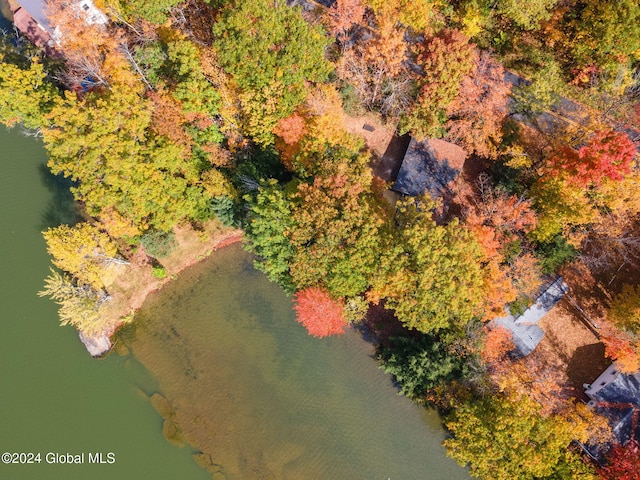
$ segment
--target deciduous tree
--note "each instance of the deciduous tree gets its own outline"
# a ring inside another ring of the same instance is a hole
[[[516,239],[525,235],[535,228],[537,224],[536,215],[531,201],[523,196],[511,195],[492,187],[490,180],[486,174],[481,174],[476,183],[478,191],[477,197],[472,208],[468,210],[465,216],[469,225],[480,225],[490,227],[495,233],[495,237],[501,248]]]
[[[309,334],[318,337],[323,337],[342,334],[346,326],[343,310],[343,305],[332,298],[326,290],[318,287],[308,287],[296,293],[294,300],[294,308],[297,314],[296,320],[300,323],[308,330]]]
[[[607,456],[607,464],[597,469],[597,473],[602,480],[640,480],[640,446],[636,440],[629,440],[625,445],[615,444]]]
[[[360,23],[363,19],[365,13],[366,7],[361,0],[337,0],[328,11],[328,18],[331,35],[341,37],[345,36],[352,26]]]
[[[556,151],[547,159],[547,168],[551,175],[566,177],[568,182],[584,187],[591,185],[600,186],[606,179],[620,181],[631,172],[631,165],[636,153],[636,147],[625,132],[616,132],[611,130],[597,132],[589,141],[587,145],[575,150],[567,146]]]
[[[590,224],[597,218],[598,213],[585,194],[584,189],[570,183],[562,177],[552,177],[539,180],[531,190],[531,196],[534,200],[535,206],[539,213],[536,228],[530,233],[530,237],[539,242],[545,242],[554,238],[557,234],[562,233],[569,236],[573,227]]]
[[[353,46],[346,46],[338,63],[337,72],[343,80],[354,87],[363,107],[374,110],[380,110],[384,115],[397,116],[409,105],[409,93],[413,83],[411,77],[402,63],[406,60],[407,46],[405,39],[405,31],[390,17],[381,15],[378,19],[378,28],[371,38],[365,37]]]
[[[104,334],[109,325],[104,324],[104,316],[100,315],[99,309],[102,298],[97,292],[87,285],[79,286],[67,275],[52,270],[50,275],[45,280],[45,288],[37,295],[50,297],[53,301],[59,305],[59,314],[61,325],[72,325],[86,335],[95,335]]]
[[[640,333],[640,287],[627,284],[625,284],[619,294],[615,296],[610,308],[609,313],[611,319],[618,327],[633,333]]]
[[[568,37],[575,57],[582,65],[589,65],[593,63],[603,66],[612,63],[632,61],[640,59],[640,6],[636,0],[621,0],[617,1],[597,0],[580,3],[575,20],[568,25],[573,28]]]
[[[563,92],[565,83],[562,76],[562,71],[560,65],[554,61],[548,61],[535,71],[529,79],[529,81],[513,88],[512,93],[514,102],[511,108],[514,113],[521,113],[534,118],[541,113],[551,108],[555,103],[559,101]]]
[[[423,74],[418,83],[420,90],[414,106],[404,119],[401,125],[401,132],[410,132],[419,139],[429,136],[442,136],[444,131],[442,126],[447,119],[446,111],[449,106],[459,94],[462,80],[469,74],[477,60],[478,56],[477,48],[469,42],[468,38],[458,30],[444,29],[438,35],[427,38],[418,46],[418,53],[416,63],[423,69]]]
[[[0,122],[9,127],[21,122],[28,129],[38,129],[43,125],[45,116],[53,106],[54,100],[58,95],[56,88],[47,80],[47,75],[41,62],[36,58],[29,59],[25,58],[22,65],[11,63],[6,55],[0,52],[0,62],[3,66],[0,70]]]
[[[117,250],[115,245],[108,236],[97,227],[85,222],[72,226],[64,225],[49,229],[43,233],[47,246],[47,250],[52,257],[53,264],[57,267],[73,276],[80,287],[87,285],[98,292],[110,283],[113,273],[112,269],[114,265],[127,263],[116,258]]]
[[[373,300],[386,299],[386,306],[394,310],[397,318],[409,328],[426,333],[449,327],[454,330],[463,326],[475,315],[480,315],[483,303],[481,262],[483,255],[481,248],[471,232],[455,221],[445,226],[436,225],[431,210],[433,203],[425,199],[419,202],[412,198],[398,202],[393,244],[382,253],[382,266],[375,278],[370,296]]]
[[[605,346],[605,355],[615,361],[620,370],[627,373],[634,374],[640,371],[640,338],[636,335],[632,335],[626,332],[610,326],[605,325],[600,336]]]
[[[124,13],[132,19],[138,18],[140,17],[155,24],[162,24],[167,21],[170,10],[185,1],[181,0],[121,0],[119,3],[121,6]]]
[[[274,133],[280,137],[288,145],[293,145],[300,141],[306,132],[306,126],[305,119],[297,113],[295,113],[290,116],[280,120],[274,129]]]
[[[485,332],[484,344],[481,351],[481,354],[483,361],[490,365],[498,361],[504,360],[507,353],[514,349],[514,345],[512,335],[508,330],[500,326],[485,326],[484,330]]]
[[[318,168],[313,168],[307,160],[320,157],[321,161],[315,161],[316,165],[321,165],[327,149],[334,149],[354,155],[360,152],[364,146],[363,139],[346,131],[344,113],[342,106],[342,101],[339,93],[332,85],[317,85],[308,95],[304,107],[307,123],[307,133],[302,139],[299,150],[298,163],[305,165],[313,171],[318,172]]]
[[[133,89],[137,87],[138,79],[134,73],[129,62],[121,50],[118,38],[119,34],[113,35],[102,22],[93,21],[79,4],[65,0],[52,0],[47,3],[47,16],[50,23],[56,30],[56,36],[66,64],[64,79],[68,87],[82,89],[86,86],[108,88],[115,83],[126,85]]]
[[[356,296],[367,289],[379,263],[379,257],[382,246],[380,231],[384,223],[384,213],[371,191],[371,175],[366,165],[367,157],[338,150],[331,152],[332,157],[323,157],[316,169],[317,174],[311,183],[300,183],[297,188],[292,214],[295,227],[288,234],[295,251],[291,265],[291,274],[294,282],[299,289],[317,284],[319,280],[335,298]]]
[[[536,0],[523,3],[513,0],[500,0],[497,2],[498,8],[498,12],[510,19],[518,26],[526,30],[537,30],[540,26],[540,22],[550,19],[552,9],[559,0]]]
[[[378,19],[387,18],[394,23],[398,22],[409,27],[417,33],[430,33],[431,25],[434,15],[435,2],[428,0],[422,0],[418,2],[410,0],[366,0],[366,2],[374,11]]]
[[[140,92],[123,85],[114,85],[109,91],[101,94],[96,92],[79,99],[69,92],[58,101],[47,118],[48,124],[43,130],[45,144],[50,156],[48,165],[55,174],[62,174],[77,182],[72,190],[76,198],[84,202],[90,215],[98,216],[113,210],[143,231],[150,226],[167,231],[184,219],[204,219],[208,214],[208,199],[200,185],[201,166],[198,160],[184,161],[182,148],[162,136],[154,135],[150,130],[151,113],[149,103],[140,96]]]
[[[541,405],[527,397],[516,398],[498,395],[483,398],[463,405],[455,410],[444,423],[454,436],[444,441],[448,454],[462,465],[469,465],[471,474],[477,477],[498,480],[549,478],[593,478],[593,475],[573,476],[577,469],[582,474],[589,472],[575,454],[566,451],[572,440],[586,441],[589,437],[589,412],[583,412],[584,419],[579,415],[574,415],[569,418],[560,416],[545,417],[540,414]]]
[[[319,26],[311,26],[303,19],[299,8],[288,7],[284,1],[275,3],[264,0],[256,0],[227,7],[221,19],[214,27],[220,64],[229,72],[242,91],[243,109],[248,118],[246,129],[256,142],[266,145],[273,142],[273,129],[279,120],[293,114],[296,108],[305,99],[307,82],[324,81],[332,68],[324,57],[324,50],[329,41]]]
[[[472,231],[482,247],[485,258],[483,262],[484,285],[483,289],[486,305],[487,318],[492,318],[503,313],[506,304],[514,301],[520,296],[527,296],[535,292],[540,283],[540,269],[535,258],[526,251],[526,235],[536,226],[537,220],[531,201],[521,196],[510,195],[492,188],[488,176],[480,175],[476,183],[477,189],[473,204],[464,213],[466,225]]]
[[[507,114],[507,103],[511,87],[504,80],[504,69],[488,52],[482,52],[476,59],[475,64],[468,75],[461,80],[459,95],[447,106],[447,113],[448,119],[444,126],[446,133],[446,139],[462,146],[469,153],[474,153],[480,156],[495,158],[502,139],[502,124]]]

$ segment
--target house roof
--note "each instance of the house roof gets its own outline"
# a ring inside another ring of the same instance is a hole
[[[16,1],[34,20],[44,28],[51,34],[54,30],[48,20],[47,15],[48,8],[45,0],[16,0]]]
[[[538,321],[545,316],[548,311],[556,305],[568,290],[568,287],[560,276],[546,288],[542,292],[531,307],[518,316],[512,316],[507,309],[508,316],[493,319],[492,323],[503,327],[511,332],[514,345],[514,349],[512,355],[520,357],[526,356],[532,352],[540,342],[545,335],[544,331],[537,326]]]
[[[315,0],[311,1],[307,0],[287,0],[287,5],[291,7],[297,6],[301,6],[304,11],[311,11],[317,8],[318,4],[328,8],[334,4],[336,0]]]
[[[546,313],[558,303],[569,290],[569,288],[562,278],[560,277],[548,286],[536,300],[534,304],[529,307],[522,315],[516,317],[515,322],[518,324],[535,324],[546,315]]]
[[[544,331],[536,325],[520,325],[515,322],[513,316],[510,315],[491,321],[496,325],[504,327],[511,333],[514,349],[511,354],[517,357],[524,357],[530,354],[537,346],[545,335]]]
[[[428,192],[433,199],[450,196],[450,183],[459,176],[466,156],[461,148],[447,142],[439,140],[428,140],[421,142],[412,137],[407,149],[393,189],[406,195],[417,196]]]
[[[591,400],[588,405],[593,408],[599,413],[607,417],[611,426],[614,439],[617,443],[624,444],[632,438],[640,441],[640,372],[633,374],[627,374],[620,372],[616,364],[611,364],[585,391]],[[601,446],[592,446],[595,454],[599,456],[603,454],[606,449]]]
[[[602,373],[589,387],[585,392],[594,402],[623,403],[634,404],[640,408],[640,372],[632,375],[621,373],[615,364],[613,364]]]
[[[35,44],[42,47],[46,47],[50,41],[51,37],[47,30],[42,26],[36,22],[34,18],[23,8],[18,8],[13,15],[13,20],[16,27],[22,32]]]

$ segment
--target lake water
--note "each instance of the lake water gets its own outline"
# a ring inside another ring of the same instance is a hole
[[[104,360],[95,360],[89,357],[72,328],[61,328],[58,324],[56,306],[48,300],[37,296],[49,268],[49,258],[40,232],[48,226],[73,220],[70,198],[64,186],[47,172],[45,154],[39,142],[23,136],[17,128],[9,132],[0,126],[0,264],[2,268],[0,279],[1,330],[0,335],[0,363],[2,375],[0,386],[0,452],[41,452],[41,464],[19,465],[0,465],[0,480],[107,480],[120,479],[205,480],[211,477],[193,462],[190,449],[179,449],[166,442],[161,433],[162,421],[137,386],[148,381],[146,373],[132,361],[114,355]],[[115,452],[117,463],[110,465],[47,465],[44,456],[49,453]]]
[[[378,369],[370,346],[352,332],[344,336],[319,340],[311,337],[294,321],[290,300],[251,265],[251,257],[236,246],[223,249],[208,260],[192,268],[151,298],[138,316],[135,324],[122,332],[117,347],[127,346],[131,353],[94,361],[86,354],[73,329],[58,327],[55,305],[36,296],[50,265],[40,231],[50,226],[75,219],[66,186],[47,172],[42,145],[17,131],[0,130],[0,205],[0,253],[3,269],[0,285],[3,327],[0,337],[0,363],[4,377],[0,389],[0,452],[41,452],[41,464],[0,466],[0,479],[17,480],[152,479],[204,480],[212,476],[193,462],[192,453],[201,451],[216,479],[337,480],[452,480],[468,478],[468,473],[446,457],[440,443],[444,436],[437,417],[397,395],[390,378]],[[47,452],[79,454],[115,452],[115,464],[51,465],[44,460]],[[181,437],[195,447],[176,447],[164,439],[162,419],[149,403],[149,396],[158,392],[164,396],[165,433]]]
[[[122,333],[121,339],[158,380],[158,387],[170,404],[171,432],[182,426],[184,439],[204,452],[218,474],[213,477],[227,480],[382,479],[468,479],[467,473],[444,455],[442,445],[443,433],[436,415],[418,407],[398,394],[389,377],[377,367],[372,347],[355,332],[339,337],[317,339],[309,336],[304,328],[295,322],[290,299],[278,288],[252,267],[252,257],[237,245],[223,249],[206,261],[192,268],[146,303],[134,324]]]

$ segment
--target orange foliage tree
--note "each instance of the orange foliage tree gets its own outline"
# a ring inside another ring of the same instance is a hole
[[[292,145],[298,142],[306,132],[305,123],[305,119],[296,112],[288,117],[281,119],[272,132],[278,135],[288,145]]]
[[[496,238],[502,247],[516,238],[518,233],[525,234],[531,231],[536,225],[536,216],[530,200],[514,195],[509,195],[495,190],[491,187],[489,178],[485,175],[480,175],[477,184],[479,192],[479,198],[474,207],[468,214],[467,222],[472,225],[483,225],[491,227],[496,233]]]
[[[337,0],[333,6],[328,11],[328,18],[329,28],[333,36],[344,37],[353,25],[357,24],[363,19],[366,9],[361,0]]]
[[[55,0],[47,2],[47,9],[46,13],[49,21],[55,28],[60,50],[63,54],[66,64],[64,79],[71,87],[76,87],[90,78],[93,84],[108,87],[116,83],[125,84],[132,88],[136,88],[138,81],[137,77],[131,71],[129,63],[121,51],[117,38],[121,36],[121,32],[111,33],[105,25],[96,22],[89,18],[86,12],[77,5],[66,0]]]
[[[572,405],[570,401],[571,391],[566,387],[567,379],[565,374],[545,361],[538,355],[532,354],[513,362],[504,361],[494,368],[491,377],[501,391],[511,395],[522,397],[528,397],[541,405],[541,414],[548,415],[555,413],[565,413],[572,410]]]
[[[295,171],[301,168],[306,172],[315,171],[318,154],[323,154],[328,147],[338,147],[353,153],[359,152],[363,146],[362,139],[350,133],[345,129],[344,114],[340,93],[331,85],[318,85],[309,91],[305,102],[296,113],[280,121],[273,131],[277,136],[275,145],[280,153],[282,162],[287,169]]]
[[[485,326],[485,335],[484,346],[481,353],[482,358],[484,362],[490,365],[505,358],[506,354],[514,348],[512,334],[506,329],[504,327],[498,326],[491,327]]]
[[[412,82],[411,76],[403,65],[406,58],[407,46],[405,39],[405,31],[398,24],[388,17],[381,17],[378,21],[377,35],[362,39],[352,47],[345,46],[343,53],[337,65],[337,73],[346,82],[353,86],[363,107],[370,109],[378,109],[385,115],[397,116],[409,105]]]
[[[166,137],[184,150],[183,154],[185,157],[190,154],[193,143],[193,139],[189,136],[184,127],[187,122],[187,118],[183,112],[180,102],[174,98],[166,90],[148,91],[147,96],[151,100],[153,108],[152,119],[152,129],[158,134]]]
[[[520,295],[530,296],[534,294],[541,282],[540,268],[535,257],[526,251],[526,234],[536,226],[536,217],[532,207],[531,201],[515,195],[508,195],[493,189],[487,176],[482,174],[477,181],[477,191],[472,206],[465,211],[465,221],[482,246],[485,257],[484,280],[484,288],[486,311],[491,315],[502,314],[505,304],[515,300]],[[513,253],[513,244],[517,247]]]
[[[634,374],[640,370],[640,341],[632,339],[629,334],[609,326],[601,326],[602,332],[601,339],[605,346],[605,352],[606,356],[616,361],[617,364],[621,371]]]
[[[460,93],[447,108],[448,121],[444,124],[447,139],[465,148],[468,152],[487,157],[495,157],[502,138],[502,123],[508,113],[507,104],[511,87],[504,79],[504,69],[493,56],[486,52],[475,58],[475,64],[469,75],[463,78],[460,84]]]
[[[295,303],[294,308],[297,314],[297,321],[303,325],[312,336],[321,337],[343,334],[346,324],[344,317],[343,304],[332,299],[327,291],[321,288],[315,287],[310,287],[296,293],[294,300]]]

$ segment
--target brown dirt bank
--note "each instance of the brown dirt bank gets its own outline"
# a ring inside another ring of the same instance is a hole
[[[156,261],[166,270],[166,275],[162,278],[158,278],[153,275],[154,267],[154,260],[148,257],[141,246],[131,254],[128,265],[121,266],[118,274],[108,288],[110,299],[101,306],[101,313],[105,326],[105,335],[110,337],[120,325],[132,320],[135,312],[141,308],[149,294],[158,290],[175,278],[182,271],[206,258],[219,249],[238,242],[242,240],[242,231],[225,227],[215,219],[204,224],[201,228],[197,230],[190,226],[181,226],[174,229],[177,246],[169,255]]]

